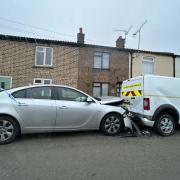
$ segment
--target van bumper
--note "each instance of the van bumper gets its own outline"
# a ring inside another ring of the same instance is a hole
[[[147,116],[137,113],[130,112],[135,116],[133,117],[135,117],[139,119],[143,125],[151,127],[155,126],[154,125],[155,121],[153,121],[151,116]]]
[[[142,117],[140,118],[144,125],[151,127],[153,127],[155,122],[155,121],[150,120],[144,117]]]

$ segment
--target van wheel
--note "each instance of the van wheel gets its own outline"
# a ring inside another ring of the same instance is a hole
[[[18,136],[20,131],[19,132],[19,127],[17,123],[10,117],[5,116],[1,116],[0,119],[0,145],[7,144],[15,140],[17,136]]]
[[[169,136],[173,134],[175,130],[175,121],[172,116],[165,114],[164,115],[160,115],[158,119],[156,120],[155,124],[155,128],[158,133],[163,136]]]
[[[101,123],[101,124],[100,128],[103,134],[110,136],[114,136],[120,133],[123,127],[123,119],[119,114],[113,113],[109,113],[111,114],[106,115],[103,119]]]

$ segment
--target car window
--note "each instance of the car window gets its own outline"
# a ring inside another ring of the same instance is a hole
[[[78,91],[68,88],[57,88],[58,100],[74,101],[81,102],[85,102],[87,100],[87,96],[83,94]]]
[[[12,94],[13,97],[16,98],[26,98],[26,90],[21,90],[17,91],[13,93]]]
[[[4,90],[5,89],[0,89],[0,92],[3,92]]]
[[[27,98],[34,99],[51,99],[52,94],[51,87],[34,87],[36,88],[31,88],[27,89]]]

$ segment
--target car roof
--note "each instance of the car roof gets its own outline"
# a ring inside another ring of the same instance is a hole
[[[37,87],[64,87],[69,88],[80,91],[80,90],[77,89],[66,85],[56,85],[46,84],[48,85],[44,84],[46,85],[35,85],[23,86],[14,88],[7,90],[7,91],[11,93],[16,91],[30,88]]]
[[[30,88],[39,87],[61,87],[68,88],[78,91],[87,96],[90,96],[95,102],[99,102],[96,100],[91,96],[80,90],[70,86],[64,85],[55,85],[49,84],[47,85],[33,85],[25,86],[14,88],[13,88],[6,91],[11,94],[11,93],[21,90]]]

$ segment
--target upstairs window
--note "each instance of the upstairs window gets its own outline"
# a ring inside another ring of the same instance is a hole
[[[107,52],[95,52],[94,55],[94,59],[93,68],[104,69],[109,69],[109,62],[110,54]]]
[[[52,79],[45,79],[35,78],[33,84],[36,85],[45,85],[52,84]]]
[[[40,46],[36,47],[35,63],[36,66],[52,66],[53,64],[53,48],[47,47],[38,47]]]
[[[151,57],[145,57],[143,58],[142,67],[142,73],[143,75],[148,74],[153,74],[154,72],[154,59]]]

